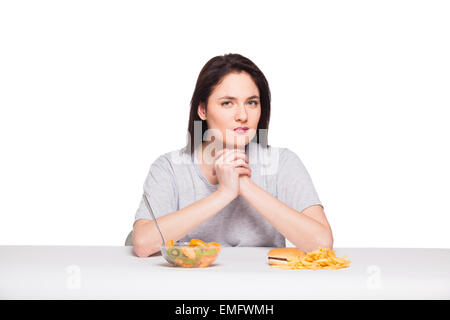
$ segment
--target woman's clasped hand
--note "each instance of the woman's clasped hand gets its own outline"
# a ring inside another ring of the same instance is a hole
[[[213,168],[213,173],[217,176],[219,187],[218,185],[218,190],[226,193],[236,198],[239,194],[239,186],[240,188],[239,178],[242,174],[251,177],[251,171],[248,158],[244,151],[239,149],[230,149],[224,148],[216,153]]]

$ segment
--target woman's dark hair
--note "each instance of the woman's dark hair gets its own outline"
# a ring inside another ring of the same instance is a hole
[[[199,74],[191,101],[190,114],[188,126],[188,139],[185,151],[192,154],[197,145],[203,141],[204,134],[207,129],[206,121],[201,119],[198,115],[197,111],[198,107],[201,103],[207,108],[208,98],[217,84],[228,74],[234,72],[240,72],[244,71],[250,75],[258,88],[260,96],[261,113],[257,128],[256,134],[253,140],[262,145],[267,147],[267,133],[270,117],[270,109],[271,99],[269,85],[264,75],[258,67],[249,59],[239,54],[233,54],[229,53],[222,56],[218,56],[214,57],[207,62],[202,69]],[[194,141],[194,121],[202,121],[202,132],[200,141]],[[260,134],[260,129],[264,129],[265,134]]]

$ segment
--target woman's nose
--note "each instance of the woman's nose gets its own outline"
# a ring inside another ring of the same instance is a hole
[[[236,120],[244,121],[247,120],[247,114],[246,110],[244,106],[239,105],[236,112],[236,117],[235,115]]]

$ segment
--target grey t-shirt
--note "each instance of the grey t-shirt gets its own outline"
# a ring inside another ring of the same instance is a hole
[[[151,166],[143,187],[147,195],[152,210],[156,218],[183,208],[207,196],[217,190],[218,185],[211,184],[203,174],[199,166],[196,151],[191,155],[183,148],[163,154],[158,157]],[[301,160],[295,153],[287,148],[282,148],[270,146],[264,147],[252,140],[246,147],[246,153],[249,159],[249,164],[252,174],[251,178],[253,182],[281,201],[300,213],[309,206],[318,204],[323,206],[313,185],[312,180]],[[194,238],[200,239],[206,242],[218,242],[225,246],[266,247],[285,247],[285,237],[279,232],[240,195],[220,211],[180,240],[189,241]],[[142,198],[135,216],[135,221],[142,219],[153,220]]]

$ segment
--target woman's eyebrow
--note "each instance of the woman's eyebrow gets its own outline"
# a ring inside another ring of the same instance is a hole
[[[232,100],[237,99],[236,97],[228,96],[224,96],[220,98],[219,97],[219,101],[221,99],[228,99]],[[247,98],[248,99],[252,99],[256,98],[259,99],[259,96],[258,95],[254,95]]]

